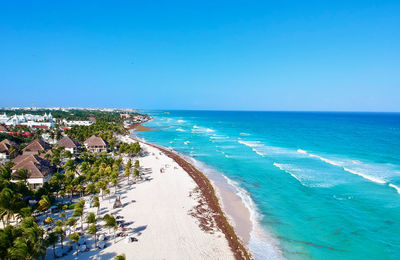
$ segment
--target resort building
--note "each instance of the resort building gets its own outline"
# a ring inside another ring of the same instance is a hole
[[[78,120],[74,121],[70,121],[63,119],[62,123],[68,126],[75,126],[73,125],[80,126],[89,126],[93,124],[93,122],[88,120],[86,121]]]
[[[53,119],[51,113],[47,114],[45,113],[43,116],[37,115],[28,114],[16,115],[9,117],[8,117],[5,112],[4,114],[0,115],[0,124],[4,124],[8,126],[18,126],[18,125],[30,127],[43,127],[50,128],[54,126]]]
[[[50,145],[41,139],[35,139],[24,148],[23,151],[25,153],[37,154],[43,151],[46,151],[51,149]]]
[[[12,168],[12,181],[16,182],[20,179],[18,175],[18,170],[22,169],[26,170],[28,176],[27,183],[32,189],[36,189],[42,187],[44,183],[48,181],[51,177],[54,170],[48,161],[35,155],[31,154],[24,154],[16,157],[13,161],[15,165]]]
[[[73,154],[77,153],[79,148],[80,148],[80,144],[78,142],[67,136],[65,136],[56,143],[57,147],[64,147],[64,149],[72,153]]]
[[[102,153],[107,152],[107,143],[100,137],[94,135],[92,136],[86,140],[85,140],[84,144],[86,148],[89,152],[96,153]]]
[[[7,139],[4,139],[4,140],[0,142],[0,163],[3,163],[6,162],[9,158],[10,160],[11,152],[10,150],[12,146],[16,147],[16,143]]]

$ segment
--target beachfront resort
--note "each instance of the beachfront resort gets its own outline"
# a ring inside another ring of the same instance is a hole
[[[222,212],[211,186],[200,172],[195,172],[188,163],[168,151],[134,138],[128,130],[150,119],[147,115],[112,111],[76,111],[76,118],[72,115],[74,111],[62,112],[56,110],[39,117],[44,121],[51,116],[51,126],[38,128],[36,124],[1,124],[0,157],[1,162],[0,189],[1,238],[0,259],[38,259],[42,257],[48,259],[184,259],[250,259],[250,255],[232,229]],[[15,115],[10,118],[21,120],[27,118],[26,114]],[[92,123],[69,124],[68,122],[86,122]]]

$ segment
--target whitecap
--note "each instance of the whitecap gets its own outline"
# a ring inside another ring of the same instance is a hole
[[[238,143],[245,145],[249,147],[258,147],[263,146],[260,141],[245,141],[239,140]]]
[[[391,183],[389,183],[389,186],[393,188],[397,191],[398,194],[400,194],[400,187],[397,186]]]
[[[185,132],[185,130],[181,128],[177,128],[176,131],[183,132]]]
[[[345,167],[343,169],[348,172],[359,176],[363,177],[363,178],[373,182],[381,184],[385,184],[386,182],[386,181],[379,179],[375,177],[370,176],[356,171],[354,170],[349,169]]]

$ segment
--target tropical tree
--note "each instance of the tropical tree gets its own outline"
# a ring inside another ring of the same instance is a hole
[[[124,169],[124,176],[128,178],[127,179],[128,185],[129,183],[129,177],[131,174],[131,168],[132,166],[131,159],[129,159]]]
[[[32,212],[32,208],[28,206],[28,207],[21,208],[17,213],[17,218],[21,220],[27,217],[31,216]]]
[[[64,202],[65,190],[60,190],[59,192],[58,190],[58,195],[62,198],[62,202]]]
[[[0,215],[2,219],[3,223],[4,223],[8,225],[11,218],[13,218],[15,214],[19,213],[19,212],[25,205],[24,200],[23,202],[21,194],[13,192],[10,188],[4,188],[0,193]]]
[[[47,211],[50,207],[51,205],[51,201],[48,195],[42,195],[41,200],[37,203],[39,204],[38,209],[43,211]]]
[[[118,255],[113,258],[113,260],[126,260],[126,258],[125,254],[120,254],[122,255]]]
[[[99,214],[100,208],[100,203],[98,195],[97,197],[96,195],[93,199],[93,207],[97,207],[97,215]]]
[[[60,240],[62,249],[63,249],[63,242],[66,236],[65,237],[65,232],[62,227],[63,226],[58,226],[54,229],[54,233],[55,232],[57,233]]]
[[[88,229],[88,233],[92,235],[94,235],[95,245],[96,248],[97,246],[97,230],[98,232],[97,227],[95,223],[91,225],[90,226]]]
[[[14,179],[23,181],[25,185],[27,184],[27,180],[29,176],[28,171],[25,169],[21,168],[16,171],[16,174],[13,175],[13,177]]]
[[[73,217],[69,218],[66,222],[66,226],[67,224],[70,228],[74,227],[77,221],[77,219]]]
[[[15,238],[14,242],[12,247],[8,248],[8,254],[10,259],[36,259],[40,257],[44,257],[46,253],[46,247],[43,238],[44,230],[38,226],[33,217],[26,217],[21,223],[19,230],[19,236]]]
[[[112,216],[108,214],[106,214],[103,218],[104,222],[105,220],[105,224],[104,226],[108,228],[109,228],[109,232],[111,228],[112,229],[114,229],[114,240],[116,239],[115,232],[117,228],[117,226],[116,219]]]
[[[113,186],[114,186],[115,190],[115,192],[114,192],[116,195],[118,183],[118,177],[113,177],[111,181]]]
[[[135,168],[139,169],[140,166],[139,161],[140,160],[136,160],[135,162],[135,166],[134,164]]]
[[[85,191],[87,195],[88,194],[91,194],[95,193],[96,189],[96,187],[94,183],[89,183],[86,187]]]
[[[94,213],[92,212],[90,212],[86,217],[86,223],[88,223],[88,227],[89,229],[89,224],[95,224],[96,222],[96,217]]]
[[[75,217],[80,217],[81,219],[81,229],[83,232],[83,209],[79,207],[75,207],[73,215]]]
[[[100,180],[98,181],[97,181],[96,185],[96,189],[100,191],[101,191],[101,194],[103,200],[104,189],[106,188],[106,185],[104,181]]]
[[[133,173],[135,180],[136,181],[140,175],[139,170],[136,168],[135,168]]]
[[[76,191],[79,192],[79,196],[82,197],[83,194],[82,194],[85,189],[83,186],[84,185],[79,184],[76,188]]]
[[[53,257],[56,258],[55,248],[55,244],[56,244],[59,238],[59,234],[56,232],[51,232],[50,234],[49,232],[47,239],[47,243],[48,245],[52,245],[53,249]]]
[[[70,244],[71,244],[75,243],[76,245],[77,255],[79,255],[78,244],[79,239],[80,237],[79,233],[74,233],[70,235],[69,238],[71,240]]]

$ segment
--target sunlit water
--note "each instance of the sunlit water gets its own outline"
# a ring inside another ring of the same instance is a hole
[[[139,132],[139,136],[149,141],[171,148],[206,164],[227,177],[240,187],[247,191],[255,205],[252,210],[257,211],[259,215],[258,224],[278,242],[284,257],[291,259],[400,259],[400,114],[348,113],[257,112],[176,111],[168,111],[171,113],[149,112],[156,118],[145,125],[159,127],[155,132]],[[261,243],[258,248],[252,248],[256,251],[264,250]]]

